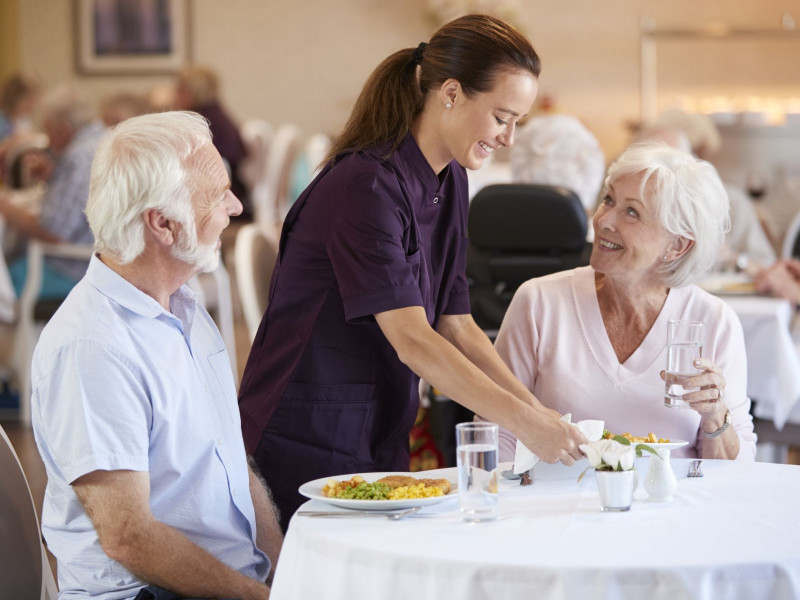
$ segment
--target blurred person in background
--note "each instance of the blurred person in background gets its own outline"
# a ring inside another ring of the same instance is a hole
[[[724,270],[745,270],[752,274],[775,262],[776,256],[773,244],[767,234],[767,230],[753,203],[743,189],[729,182],[722,181],[729,198],[731,227],[726,236],[718,261],[718,268]],[[655,121],[638,132],[634,138],[635,142],[654,140],[662,141],[677,149],[690,152],[699,158],[707,161],[719,152],[722,143],[718,129],[709,116],[697,113],[689,113],[676,109],[670,109],[661,114]]]
[[[14,147],[24,142],[28,136],[34,133],[32,118],[39,96],[39,86],[32,78],[20,73],[17,73],[8,78],[0,88],[0,180],[6,181],[8,177],[6,170],[6,156]]]
[[[220,101],[220,91],[219,78],[213,70],[206,66],[194,65],[183,70],[178,76],[175,88],[175,108],[179,110],[191,110],[205,117],[210,123],[214,144],[227,165],[231,179],[232,191],[243,203],[243,211],[240,218],[252,219],[252,211],[246,187],[240,177],[239,170],[242,160],[246,157],[247,151],[238,126],[223,107]]]
[[[162,84],[151,87],[146,95],[146,100],[148,107],[147,112],[162,112],[175,110],[176,104],[176,90],[174,84]]]
[[[39,211],[13,202],[9,194],[0,192],[0,212],[8,224],[26,237],[49,243],[67,242],[77,244],[92,244],[93,238],[84,211],[89,189],[91,162],[98,143],[107,128],[97,119],[92,102],[83,92],[70,84],[51,89],[43,98],[39,110],[42,127],[49,140],[49,153],[51,160],[41,162],[34,170],[46,181],[46,188]],[[89,262],[75,259],[49,258],[45,261],[40,299],[63,298],[84,274]],[[17,296],[21,293],[27,275],[27,257],[16,259],[8,266]]]
[[[147,100],[143,97],[133,93],[127,92],[120,92],[107,97],[101,102],[100,109],[100,116],[106,127],[111,127],[129,118],[150,112]]]
[[[543,184],[564,187],[576,193],[589,216],[593,213],[603,181],[605,170],[605,158],[596,138],[577,118],[568,115],[555,114],[533,117],[517,130],[515,145],[510,154],[513,183]],[[591,225],[586,233],[591,242]]]

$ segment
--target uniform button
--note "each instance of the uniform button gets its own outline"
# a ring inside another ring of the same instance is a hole
[[[434,197],[433,202],[435,204],[439,202],[439,198],[438,197]]]

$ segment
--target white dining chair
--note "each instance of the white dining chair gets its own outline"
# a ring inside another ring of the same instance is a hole
[[[295,125],[287,123],[279,126],[276,130],[269,152],[267,173],[265,177],[265,186],[258,190],[259,198],[253,200],[255,216],[254,220],[258,222],[266,229],[272,229],[278,232],[293,199],[289,198],[292,170],[301,147],[301,129]]]
[[[304,149],[305,155],[308,162],[310,172],[309,175],[309,181],[315,177],[321,169],[321,164],[331,147],[332,141],[328,135],[323,133],[316,133],[308,138],[305,144]]]
[[[251,223],[239,228],[235,243],[235,261],[237,268],[236,274],[237,286],[244,316],[251,342],[255,336],[268,303],[270,283],[278,252],[278,242],[271,229],[267,231],[257,223]]]
[[[40,525],[32,495],[20,461],[4,429],[0,425],[0,533],[0,596],[11,599],[36,598],[43,600],[56,600],[57,588],[40,532]]]
[[[90,260],[94,246],[86,244],[56,243],[45,243],[35,240],[29,240],[27,250],[27,274],[25,284],[18,300],[17,313],[17,326],[15,336],[15,369],[19,376],[20,390],[20,421],[27,426],[30,426],[31,374],[31,363],[34,349],[44,324],[48,321],[60,304],[62,300],[39,300],[39,294],[42,283],[45,257],[53,257]]]
[[[247,150],[247,155],[240,165],[238,174],[246,186],[253,206],[254,213],[262,212],[268,209],[267,205],[269,192],[269,186],[268,182],[269,156],[275,134],[274,129],[268,121],[261,119],[252,119],[243,123],[240,129],[241,136]]]

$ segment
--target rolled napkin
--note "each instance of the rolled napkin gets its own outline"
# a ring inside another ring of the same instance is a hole
[[[513,470],[514,474],[521,474],[530,470],[539,461],[539,457],[527,448],[521,441],[517,440],[516,444],[514,464]],[[604,421],[596,420],[585,420],[572,424],[571,421],[571,412],[562,416],[561,420],[571,424],[579,429],[590,442],[594,442],[602,438],[604,427]]]

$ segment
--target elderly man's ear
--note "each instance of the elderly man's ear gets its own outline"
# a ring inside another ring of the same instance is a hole
[[[160,210],[153,208],[146,210],[144,217],[146,234],[153,239],[156,243],[167,247],[173,245],[177,238],[177,223],[173,220],[166,218]]]

